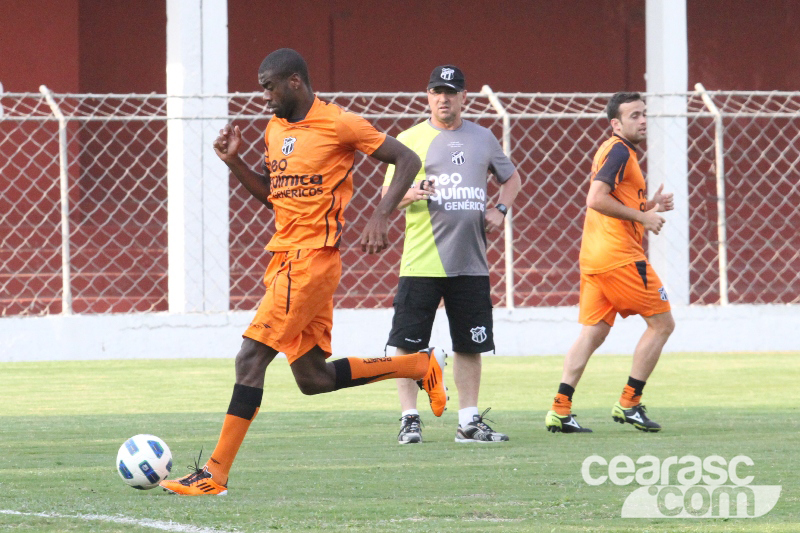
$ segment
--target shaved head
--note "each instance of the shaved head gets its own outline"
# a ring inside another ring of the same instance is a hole
[[[310,82],[307,64],[301,55],[295,50],[288,48],[282,48],[270,53],[262,62],[259,68],[259,80],[262,74],[267,72],[282,79],[285,79],[296,73],[306,85],[310,86]]]

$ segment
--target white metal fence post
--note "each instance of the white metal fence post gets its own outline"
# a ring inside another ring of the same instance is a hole
[[[513,237],[513,207],[508,205],[508,212],[504,222],[504,238],[505,248],[504,252],[506,276],[506,308],[511,309],[515,308],[514,299],[514,292],[515,288],[514,277],[514,266],[513,262],[514,258]],[[502,142],[502,147],[505,154],[510,158],[511,153],[510,132],[510,117],[500,101],[492,90],[489,85],[484,85],[481,90],[481,93],[487,96],[492,106],[501,118],[503,127]]]
[[[647,189],[650,196],[663,184],[667,193],[674,193],[674,211],[664,214],[667,223],[658,235],[650,234],[648,238],[648,256],[656,272],[666,288],[673,307],[690,304],[690,254],[688,160],[688,148],[689,142],[687,112],[688,54],[685,0],[646,0],[647,115]]]
[[[227,5],[224,0],[167,0],[167,65],[168,191],[168,255],[169,259],[168,290],[169,310],[174,313],[195,312],[225,312],[229,310],[230,283],[228,241],[228,170],[214,155],[211,145],[228,114],[227,99]]]
[[[72,297],[70,280],[71,276],[70,261],[70,232],[69,213],[67,138],[67,121],[54,99],[52,93],[44,84],[38,88],[46,100],[52,112],[59,122],[59,159],[60,181],[60,209],[62,242],[61,246],[62,256],[62,315],[72,315]]]
[[[697,82],[694,87],[700,94],[704,104],[714,117],[715,125],[715,135],[714,139],[715,151],[715,170],[717,202],[717,224],[719,279],[720,305],[729,305],[727,271],[728,267],[727,258],[726,200],[725,195],[724,133],[722,115],[702,84]]]
[[[204,243],[203,248],[204,280],[204,310],[217,312],[230,310],[229,227],[229,170],[214,153],[212,144],[227,121],[228,111],[228,63],[227,0],[202,0],[202,43],[204,51],[202,59],[202,94],[215,96],[202,99],[203,119],[200,126],[202,141],[201,145]]]

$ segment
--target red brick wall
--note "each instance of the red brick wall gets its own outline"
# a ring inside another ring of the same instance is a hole
[[[512,0],[497,2],[466,0],[457,3],[414,0],[399,2],[299,0],[281,3],[229,1],[229,85],[231,91],[257,91],[256,71],[265,54],[279,47],[294,47],[307,58],[316,91],[414,91],[422,87],[431,68],[440,63],[453,62],[465,69],[471,90],[487,83],[498,91],[575,92],[611,92],[622,89],[639,90],[645,89],[645,0],[548,1]],[[164,92],[166,87],[166,0],[5,0],[3,10],[14,15],[0,18],[0,80],[8,92],[35,92],[43,82],[57,92]],[[689,83],[703,82],[708,89],[743,90],[796,90],[800,85],[800,31],[800,4],[792,0],[688,0]]]

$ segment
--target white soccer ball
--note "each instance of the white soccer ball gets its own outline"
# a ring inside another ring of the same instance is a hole
[[[118,473],[125,483],[137,489],[144,490],[154,488],[169,475],[172,467],[172,454],[166,443],[156,436],[147,434],[138,434],[125,441],[118,451],[116,462]]]

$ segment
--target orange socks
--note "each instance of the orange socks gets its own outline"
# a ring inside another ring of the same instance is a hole
[[[428,370],[429,362],[429,356],[425,353],[414,353],[414,354],[377,358],[346,358],[338,359],[332,362],[336,371],[336,381],[335,390],[361,385],[387,379],[404,378],[410,378],[416,380],[422,379]]]
[[[636,406],[641,402],[641,398],[646,382],[629,377],[628,382],[625,386],[621,395],[619,402],[622,407],[626,409]]]
[[[249,428],[259,409],[263,394],[263,389],[235,384],[229,408],[224,420],[219,440],[211,456],[205,466],[212,475],[214,480],[218,483],[226,485],[228,480],[228,476],[234,460]]]
[[[629,377],[628,382],[625,386],[621,395],[619,402],[623,408],[628,409],[637,405],[640,403],[644,387],[646,382]],[[560,416],[568,416],[571,412],[572,398],[575,388],[565,383],[561,383],[558,392],[555,397],[551,409]]]
[[[626,409],[633,407],[639,403],[640,403],[641,395],[636,395],[635,389],[626,384],[619,400],[621,406]]]
[[[565,416],[569,415],[571,411],[572,397],[575,388],[565,383],[560,383],[558,392],[555,397],[551,408],[558,416]]]
[[[571,410],[571,401],[568,397],[560,393],[555,396],[551,409],[556,412],[559,416],[566,416],[570,414]]]

